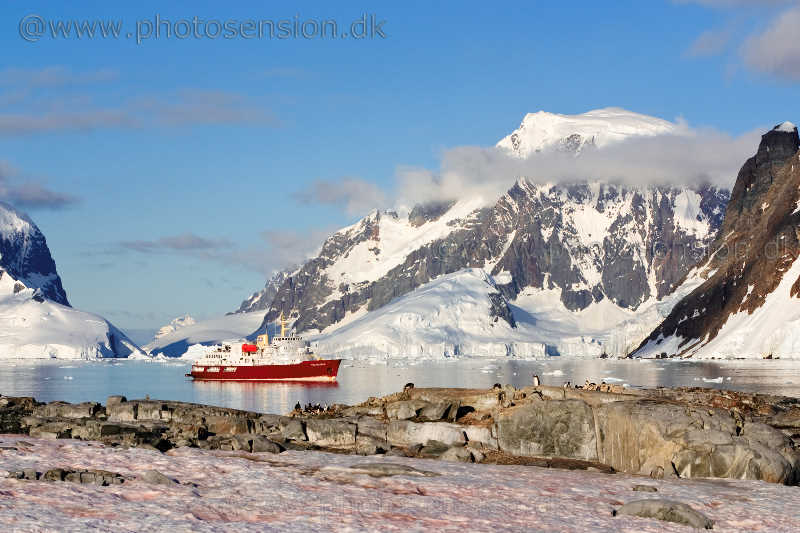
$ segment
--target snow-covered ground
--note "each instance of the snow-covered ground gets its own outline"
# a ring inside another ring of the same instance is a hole
[[[453,463],[420,459],[365,457],[314,452],[285,452],[279,455],[205,451],[181,447],[166,454],[135,448],[110,448],[98,443],[68,440],[48,441],[3,434],[0,438],[0,518],[5,531],[82,531],[92,529],[117,532],[152,531],[458,531],[613,531],[655,533],[692,531],[688,527],[650,519],[611,515],[612,509],[636,499],[663,498],[686,503],[715,521],[714,531],[792,532],[800,530],[800,489],[775,484],[734,480],[654,480],[630,475],[511,466]],[[57,467],[103,469],[136,478],[152,468],[179,482],[168,485],[147,484],[141,478],[106,487],[70,483],[15,480],[5,478],[6,471],[32,468],[42,471]],[[428,475],[413,472],[382,477],[369,476],[376,463],[411,467]],[[632,491],[637,483],[658,488],[657,493]]]
[[[36,297],[34,289],[26,288],[7,273],[0,271],[0,359],[35,359],[52,358],[75,359],[92,359],[106,357],[125,357],[143,355],[138,347],[122,332],[100,316]]]
[[[188,358],[198,358],[205,350],[204,346],[214,345],[226,340],[239,340],[255,332],[262,322],[265,312],[260,310],[253,312],[232,314],[180,326],[168,333],[159,337],[142,348],[152,355],[162,354],[168,357],[179,357],[184,355]]]

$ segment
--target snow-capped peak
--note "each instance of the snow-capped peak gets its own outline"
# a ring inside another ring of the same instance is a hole
[[[175,318],[168,324],[160,328],[156,334],[154,339],[159,339],[179,329],[196,324],[196,320],[188,314],[184,315],[184,316]]]
[[[791,122],[786,121],[774,128],[775,131],[790,133],[794,132],[797,128],[797,126]]]
[[[547,148],[563,149],[578,152],[587,144],[601,147],[634,136],[651,136],[675,132],[676,124],[654,117],[636,113],[619,108],[604,108],[576,115],[564,115],[542,111],[526,114],[519,128],[500,141],[496,146],[506,149],[523,158]]]

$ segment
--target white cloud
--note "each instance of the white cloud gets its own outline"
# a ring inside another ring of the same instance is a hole
[[[303,204],[316,204],[331,205],[343,208],[350,215],[360,214],[371,209],[382,207],[386,202],[386,195],[376,184],[357,178],[343,178],[335,181],[323,180],[315,180],[306,188],[292,195],[297,201]]]
[[[443,154],[439,171],[435,172],[418,168],[399,168],[397,175],[397,189],[400,193],[399,202],[404,205],[431,200],[447,200],[468,195],[476,195],[492,202],[507,190],[516,178],[523,177],[534,183],[569,183],[588,179],[635,184],[698,185],[705,183],[723,187],[731,187],[743,162],[755,152],[761,132],[753,131],[736,138],[712,129],[691,129],[680,125],[680,134],[635,138],[599,149],[584,150],[579,157],[563,152],[539,153],[523,160],[496,148],[462,147],[449,150]]]
[[[793,80],[800,80],[800,6],[782,12],[763,32],[749,37],[745,42],[742,48],[743,59],[750,68],[782,78]]]
[[[724,28],[707,30],[700,34],[690,46],[686,54],[695,57],[711,56],[721,54],[730,42],[733,36],[733,30],[730,26]]]

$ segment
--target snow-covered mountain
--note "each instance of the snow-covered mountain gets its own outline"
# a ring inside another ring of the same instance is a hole
[[[431,202],[406,210],[375,210],[356,223],[331,235],[323,244],[319,254],[296,269],[279,275],[265,290],[249,298],[242,306],[257,301],[267,311],[265,321],[275,320],[282,310],[294,319],[296,329],[343,348],[365,346],[360,331],[384,339],[405,335],[402,346],[436,344],[433,337],[421,335],[416,341],[398,330],[390,318],[404,315],[399,309],[423,296],[430,302],[416,311],[445,308],[447,300],[439,301],[432,287],[443,276],[458,274],[447,285],[483,276],[506,299],[520,329],[499,334],[495,340],[505,347],[507,338],[545,344],[548,354],[599,355],[604,352],[622,355],[634,348],[669,311],[663,301],[714,240],[728,200],[728,192],[705,186],[682,188],[652,185],[632,186],[592,181],[569,184],[541,184],[521,178],[491,206],[479,198],[462,198],[452,202]],[[677,127],[673,123],[617,109],[605,109],[574,116],[539,113],[526,116],[520,129],[498,143],[522,158],[538,150],[572,150],[577,156],[588,143],[599,149],[629,137],[673,133]],[[436,331],[445,354],[468,336],[448,314],[431,311],[420,319],[430,331]],[[485,312],[482,331],[494,324],[493,316]],[[474,288],[464,288],[464,294],[475,294]]]
[[[171,333],[172,333],[184,327],[196,324],[196,320],[190,315],[187,314],[183,316],[175,318],[166,325],[161,327],[154,335],[154,340],[156,341]]]
[[[42,233],[29,217],[6,204],[0,202],[0,358],[56,358],[87,359],[103,357],[125,357],[142,354],[136,345],[122,332],[100,316],[76,310],[70,307],[54,262]]]
[[[756,154],[745,163],[737,178],[721,229],[707,259],[690,272],[684,284],[694,286],[633,355],[646,357],[663,354],[699,358],[759,358],[763,357],[800,358],[800,260],[800,180],[800,139],[795,125],[786,121],[764,135]]]
[[[135,344],[121,331],[100,316],[77,310],[41,297],[39,288],[30,288],[4,270],[0,270],[0,359],[35,358],[89,359],[107,357],[123,357],[143,355]]]
[[[153,356],[161,354],[168,357],[179,357],[187,353],[191,346],[199,345],[204,346],[213,345],[228,340],[236,340],[244,338],[255,332],[262,322],[264,315],[264,311],[230,314],[221,317],[205,320],[185,324],[157,337],[142,348]],[[162,330],[171,327],[166,325]]]
[[[22,283],[27,287],[38,291],[41,296],[55,302],[68,306],[69,304],[54,262],[43,234],[29,217],[7,204],[0,202],[0,267],[10,274],[14,279]]]

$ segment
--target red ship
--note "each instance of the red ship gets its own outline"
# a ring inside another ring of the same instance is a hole
[[[330,382],[336,381],[341,359],[322,359],[316,356],[307,342],[293,332],[286,336],[286,322],[281,314],[280,320],[281,330],[280,335],[273,337],[270,344],[269,334],[259,335],[255,344],[244,342],[224,343],[193,363],[189,376],[197,380],[252,381],[297,381]]]

